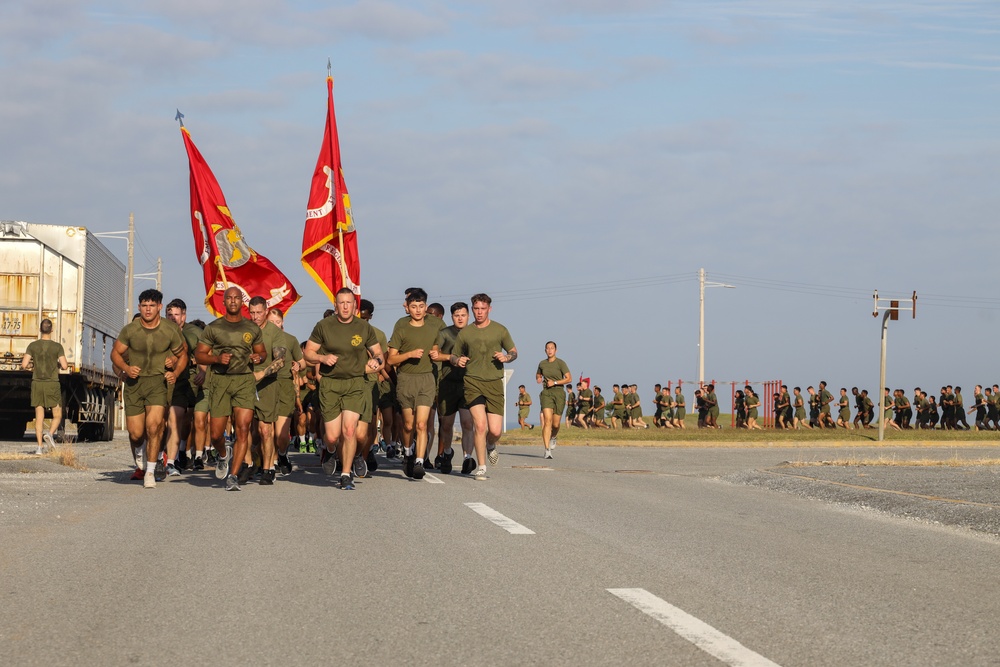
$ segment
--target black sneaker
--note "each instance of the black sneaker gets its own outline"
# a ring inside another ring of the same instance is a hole
[[[337,462],[336,462],[333,454],[324,447],[321,447],[320,460],[322,468],[325,474],[330,475],[334,474]]]
[[[189,459],[186,451],[181,451],[178,455],[176,461],[176,467],[180,470],[185,470],[189,469]]]
[[[258,483],[261,485],[273,485],[276,473],[275,474],[275,470],[263,470],[261,473],[260,478]]]
[[[429,458],[425,459],[423,463],[423,467],[427,470],[431,470],[435,469],[435,466]]]
[[[237,481],[240,486],[247,484],[251,477],[253,472],[253,466],[249,466],[243,465],[236,477]]]
[[[192,466],[194,470],[205,470],[205,463],[203,458],[198,458],[196,457],[193,462]]]
[[[440,454],[434,458],[434,467],[443,473],[444,472],[443,467],[443,462],[445,457]]]
[[[415,454],[411,455],[404,455],[404,464],[403,468],[404,474],[408,477],[412,478],[413,476],[415,460],[416,459]]]
[[[352,478],[350,474],[343,474],[340,478],[340,486],[342,490],[354,490],[355,488]]]
[[[454,450],[452,450],[450,455],[446,454],[442,454],[439,458],[440,458],[440,462],[438,468],[442,474],[451,474],[453,467],[452,463],[452,459],[454,456]]]
[[[162,461],[158,460],[155,465],[154,472],[154,477],[155,481],[160,482],[165,480],[167,475],[166,469]]]
[[[378,468],[378,463],[375,454],[374,450],[370,450],[368,455],[366,458],[366,462],[368,466],[369,471],[372,472],[376,471]]]
[[[283,455],[279,455],[277,462],[277,471],[283,476],[289,475],[292,471],[292,465],[289,460],[287,454]]]
[[[474,471],[477,467],[477,463],[474,457],[468,457],[464,458],[462,467],[461,474],[468,475]]]
[[[411,477],[415,479],[422,479],[425,475],[424,462],[416,462],[415,463],[412,469]]]

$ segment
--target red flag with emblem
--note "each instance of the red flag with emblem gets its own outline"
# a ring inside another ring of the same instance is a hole
[[[356,231],[347,188],[343,174],[333,100],[333,78],[327,75],[328,111],[323,141],[312,179],[303,237],[301,261],[306,271],[313,277],[330,300],[335,303],[335,294],[344,287],[351,289],[360,305],[360,267]]]
[[[189,160],[190,172],[190,208],[196,255],[203,270],[206,293],[205,307],[216,316],[222,316],[225,311],[223,296],[227,287],[236,286],[243,290],[245,304],[252,296],[263,296],[267,301],[268,307],[278,307],[285,313],[300,298],[291,282],[265,257],[255,252],[247,243],[232,216],[216,178],[193,142],[188,131],[182,124],[181,129]]]

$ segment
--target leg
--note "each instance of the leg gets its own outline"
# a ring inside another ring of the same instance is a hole
[[[62,408],[59,404],[51,408],[52,412],[52,419],[50,424],[49,433],[53,440],[61,422],[62,418]]]
[[[233,458],[231,464],[230,475],[237,475],[249,450],[249,443],[251,426],[254,412],[252,408],[245,408],[233,407],[233,417],[235,436]]]
[[[275,427],[274,423],[268,422],[262,420],[258,422],[258,430],[261,446],[261,465],[264,470],[268,470],[274,467],[276,459],[275,450]]]
[[[41,453],[43,449],[43,436],[44,424],[45,410],[44,406],[38,405],[40,406],[35,406],[35,419],[34,423],[37,443],[37,453]]]

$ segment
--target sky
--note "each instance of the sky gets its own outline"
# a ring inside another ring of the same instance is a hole
[[[134,211],[139,240],[135,271],[148,273],[163,258],[165,299],[185,298],[191,318],[208,318],[191,230],[187,157],[174,115],[177,109],[219,182],[248,243],[282,269],[303,297],[289,312],[285,328],[302,339],[330,304],[299,261],[306,202],[326,119],[326,59],[331,60],[343,165],[358,231],[363,296],[377,304],[373,323],[390,333],[407,286],[421,286],[446,306],[484,290],[494,298],[492,317],[509,328],[519,352],[512,380],[530,387],[546,341],[554,339],[575,377],[584,373],[608,391],[612,383],[637,383],[647,404],[653,382],[698,380],[699,271],[736,289],[705,289],[705,379],[877,387],[881,318],[874,318],[872,295],[918,297],[916,319],[906,314],[888,327],[888,385],[904,388],[1000,382],[993,346],[1000,308],[994,277],[1000,186],[1000,5],[988,1],[462,0],[325,2],[265,0],[4,0],[0,6],[0,219],[84,226],[96,232],[122,230]],[[106,241],[124,259],[124,242]]]

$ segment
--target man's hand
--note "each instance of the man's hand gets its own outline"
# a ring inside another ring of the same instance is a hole
[[[233,356],[231,352],[225,352],[217,356],[218,361],[217,363],[221,365],[229,365],[230,361]]]
[[[177,376],[175,372],[171,371],[167,371],[164,375],[166,381],[170,386],[176,383]]]
[[[137,366],[129,366],[125,369],[125,373],[129,378],[134,379],[138,377],[141,371],[141,368]]]

